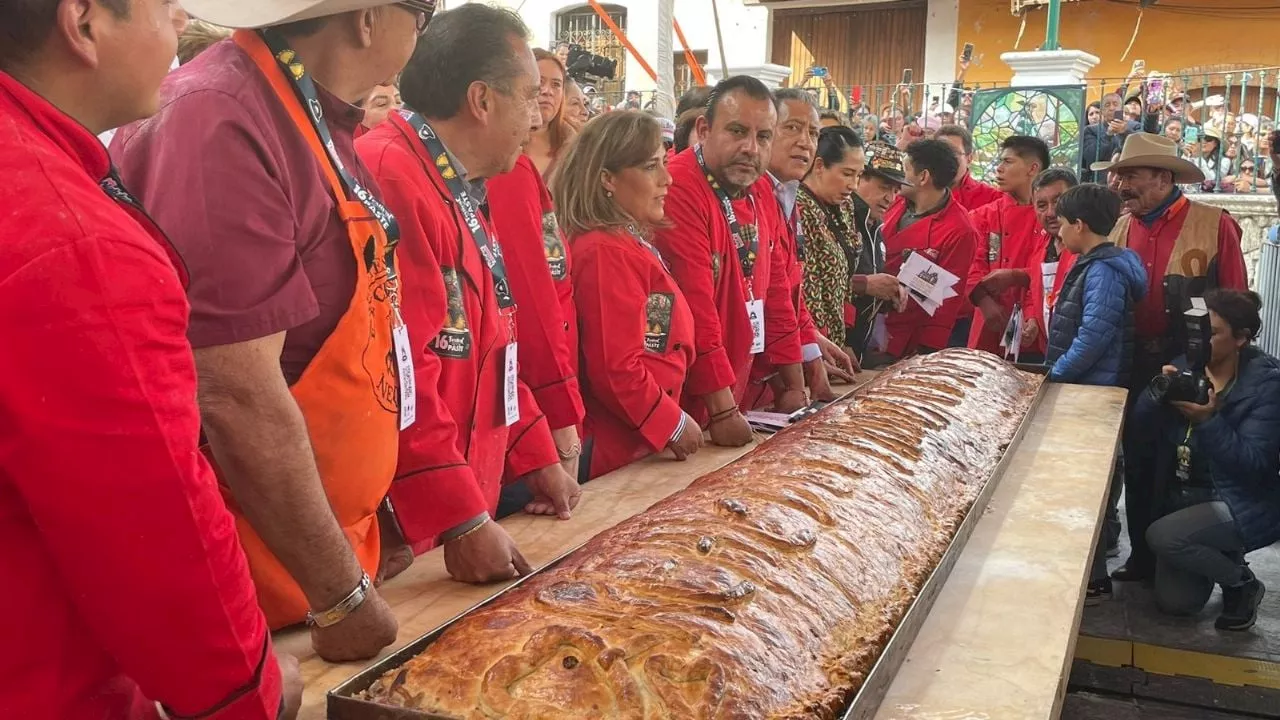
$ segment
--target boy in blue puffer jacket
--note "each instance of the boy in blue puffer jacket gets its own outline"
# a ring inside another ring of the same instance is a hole
[[[1050,368],[1049,378],[1055,382],[1126,387],[1134,348],[1134,306],[1146,293],[1147,275],[1139,257],[1131,250],[1116,247],[1107,237],[1119,218],[1122,201],[1115,192],[1098,184],[1083,184],[1067,191],[1059,198],[1056,210],[1061,222],[1060,236],[1065,246],[1079,256],[1063,282],[1049,329],[1047,360]]]
[[[1127,387],[1131,360],[1134,354],[1134,308],[1146,293],[1147,275],[1140,259],[1132,250],[1119,248],[1107,240],[1120,215],[1122,200],[1113,190],[1097,184],[1083,184],[1068,190],[1059,197],[1056,210],[1060,223],[1059,235],[1065,247],[1078,256],[1065,278],[1055,306],[1048,335],[1047,360],[1050,380],[1067,383]],[[1107,574],[1105,546],[1095,548],[1086,606],[1112,595],[1111,580]]]

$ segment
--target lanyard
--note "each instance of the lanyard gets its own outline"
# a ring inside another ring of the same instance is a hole
[[[727,221],[736,246],[742,270],[746,283],[750,288],[759,242],[758,231],[749,242],[744,239],[743,229],[732,206],[732,202],[730,198],[707,168],[700,144],[695,149],[695,157],[709,185],[720,201],[723,213]]]
[[[504,310],[514,307],[515,303],[510,288],[501,247],[489,234],[477,213],[477,207],[464,182],[456,170],[445,146],[427,122],[417,112],[406,112],[406,119],[416,132],[447,186],[463,216],[470,234],[491,275],[499,307]]]
[[[269,30],[261,30],[258,34],[276,59],[284,75],[290,82],[300,102],[307,111],[313,127],[349,197],[354,197],[367,209],[383,229],[389,248],[394,248],[400,239],[399,226],[393,214],[351,174],[339,155],[326,121],[314,81],[283,38]],[[388,261],[388,276],[393,280],[396,276],[394,264]]]
[[[634,228],[628,225],[627,230],[640,245],[653,255],[668,273],[670,273],[670,269],[668,265],[658,249],[653,245],[638,232]]]
[[[1218,402],[1224,399],[1234,387],[1235,379],[1234,377],[1227,385],[1221,393],[1217,394]],[[1191,421],[1188,421],[1187,429],[1183,443],[1185,445],[1189,445],[1193,433],[1194,425]]]
[[[798,183],[796,197],[793,202],[790,214],[786,218],[790,230],[795,238],[797,261],[802,264],[806,262],[805,247],[807,238],[803,226],[799,204],[799,194],[804,188],[803,183]],[[776,196],[778,189],[783,188],[783,184],[771,176]],[[778,196],[779,208],[785,210],[782,206],[782,198]]]
[[[109,168],[107,177],[100,181],[100,188],[116,203],[128,206],[138,211],[143,212],[141,204],[124,186],[114,165]]]

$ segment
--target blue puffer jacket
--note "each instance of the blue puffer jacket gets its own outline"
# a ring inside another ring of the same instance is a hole
[[[1116,247],[1113,243],[1103,243],[1079,258],[1065,279],[1055,309],[1049,334],[1047,358],[1050,368],[1049,379],[1059,382],[1092,385],[1122,386],[1127,384],[1134,342],[1133,306],[1146,295],[1147,276],[1140,259],[1133,251]]]
[[[1202,452],[1208,459],[1212,483],[1219,498],[1227,504],[1249,551],[1268,546],[1280,539],[1280,361],[1249,345],[1242,350],[1236,380],[1225,396],[1220,397],[1218,411],[1208,420],[1194,427],[1190,440],[1193,457]],[[1146,392],[1141,392],[1127,422],[1150,428],[1158,435],[1155,476],[1166,484],[1175,482],[1176,448],[1186,437],[1188,421],[1177,409],[1167,405],[1157,405]],[[1186,367],[1185,358],[1180,357],[1172,363],[1182,370]]]

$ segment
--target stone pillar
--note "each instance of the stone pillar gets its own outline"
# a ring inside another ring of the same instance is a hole
[[[1047,87],[1085,84],[1085,78],[1089,71],[1101,61],[1098,57],[1080,50],[1066,50],[1011,52],[1001,54],[1001,59],[1013,69],[1014,73],[1010,86],[1015,88],[1028,87]]]
[[[1255,194],[1189,194],[1189,199],[1227,210],[1242,228],[1242,246],[1251,288],[1257,290],[1257,272],[1263,238],[1268,229],[1279,221],[1276,198],[1269,192],[1261,191]]]

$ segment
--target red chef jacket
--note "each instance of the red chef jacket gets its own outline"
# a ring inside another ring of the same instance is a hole
[[[800,224],[798,204],[793,203],[790,213],[786,212],[777,194],[779,185],[771,176],[766,175],[757,182],[759,195],[762,199],[761,205],[775,207],[779,214],[782,232],[779,236],[779,245],[784,255],[784,264],[791,291],[792,301],[797,311],[797,320],[802,346],[818,343],[818,331],[804,300],[803,284],[804,270],[803,243],[803,229]],[[767,195],[773,202],[768,202],[764,199]]]
[[[998,200],[970,213],[976,236],[975,252],[968,274],[968,285],[970,294],[990,271],[1002,269],[1026,269],[1031,267],[1033,256],[1039,251],[1038,257],[1042,259],[1047,236],[1039,222],[1033,204],[1019,205],[1011,195],[1004,194]],[[975,305],[968,346],[999,355],[1003,353],[999,346],[1005,327],[987,328],[982,312]],[[996,298],[1006,315],[1011,313],[1016,303],[1025,303],[1024,288],[1010,288]],[[1031,351],[1031,345],[1023,345],[1023,351]],[[1039,278],[1038,270],[1030,277]]]
[[[889,336],[888,353],[899,358],[914,354],[922,347],[937,349],[945,348],[962,299],[967,293],[966,281],[976,243],[976,234],[966,212],[951,196],[943,209],[920,219],[900,232],[897,225],[907,210],[906,197],[899,197],[886,213],[881,232],[886,252],[885,272],[897,276],[909,251],[924,253],[930,260],[960,278],[955,289],[958,295],[944,302],[932,318],[912,299],[904,310],[886,315],[886,328]]]
[[[790,289],[792,302],[796,310],[803,359],[815,359],[812,354],[821,352],[818,342],[819,333],[804,300],[803,283],[804,271],[803,256],[803,229],[800,225],[798,205],[793,205],[790,214],[786,213],[778,196],[779,185],[771,175],[765,174],[753,188],[760,200],[760,208],[768,207],[778,214],[777,220],[780,231],[777,248],[783,256],[783,264]],[[776,366],[761,356],[757,356],[752,366],[752,382],[746,397],[748,410],[766,407],[772,403],[773,393],[766,379],[776,372]]]
[[[1138,218],[1122,219],[1113,235],[1120,234],[1122,223],[1127,223],[1128,229],[1124,246],[1135,251],[1142,260],[1148,275],[1148,295],[1135,306],[1135,335],[1140,340],[1163,338],[1169,334],[1169,317],[1167,313],[1164,284],[1171,255],[1189,213],[1192,202],[1180,195],[1168,207],[1160,210],[1149,226]],[[1203,273],[1216,278],[1216,287],[1243,290],[1249,288],[1241,244],[1241,229],[1234,219],[1224,211],[1217,224],[1217,253]]]
[[[686,299],[655,250],[626,232],[597,230],[573,238],[573,283],[578,304],[584,377],[587,385],[585,436],[593,440],[590,474],[591,479],[666,448],[683,417],[680,402],[687,371],[694,360],[695,343],[693,314]]]
[[[1024,352],[1028,349],[1043,356],[1047,352],[1047,333],[1052,321],[1052,314],[1063,283],[1076,259],[1076,255],[1064,247],[1060,252],[1053,277],[1045,278],[1044,257],[1052,238],[1044,232],[1041,239],[1032,255],[1030,263],[1026,270],[1029,280],[1029,286],[1025,295],[1026,300],[1023,306],[1024,324],[1034,323],[1038,331],[1035,341],[1024,345]],[[1052,283],[1047,294],[1045,290],[1046,283]]]
[[[429,549],[438,535],[484,512],[495,512],[506,464],[509,475],[518,476],[559,462],[548,425],[526,384],[518,382],[520,422],[509,428],[505,423],[503,392],[506,347],[515,337],[515,318],[499,309],[492,277],[452,195],[415,131],[399,113],[358,140],[357,151],[377,180],[386,204],[399,221],[402,235],[398,250],[402,280],[402,310],[414,351],[417,421],[401,434],[399,466],[390,494],[402,529],[417,553]],[[498,237],[481,212],[477,215],[492,239]]]
[[[502,243],[513,295],[520,310],[517,316],[520,362],[520,378],[530,387],[551,428],[557,429],[577,426],[583,419],[584,409],[577,376],[577,327],[568,250],[555,217],[550,196],[540,175],[529,156],[521,155],[513,171],[487,180],[491,218]]]
[[[781,233],[781,216],[766,204],[773,191],[757,183],[731,202],[741,225],[758,233],[758,248],[750,281],[746,279],[729,225],[719,200],[699,167],[693,147],[678,155],[668,168],[674,180],[666,199],[666,214],[671,226],[658,232],[654,243],[668,263],[694,314],[696,356],[690,371],[681,405],[703,425],[709,417],[701,397],[726,387],[733,387],[735,400],[742,404],[752,372],[752,329],[746,306],[749,295],[764,302],[765,361],[775,366],[800,363],[801,351],[796,311],[791,298],[784,253],[776,250]]]
[[[960,206],[967,211],[972,212],[999,200],[1006,195],[991,185],[977,181],[966,169],[963,178],[952,190],[953,195]],[[967,295],[963,297],[957,312],[957,320],[971,317],[975,309]],[[980,249],[983,242],[980,235],[977,242]]]
[[[53,720],[157,718],[157,700],[175,714],[227,720],[276,718],[281,694],[281,676],[231,515],[223,504],[212,470],[198,450],[199,430],[194,359],[186,339],[188,312],[179,262],[155,226],[108,182],[108,153],[90,132],[10,76],[0,71],[0,203],[0,338],[0,416],[0,580],[6,589],[0,599],[5,652],[0,660],[0,718]]]
[[[957,202],[965,210],[971,212],[997,201],[1006,195],[997,188],[974,179],[971,174],[966,171],[963,179],[952,191]]]

